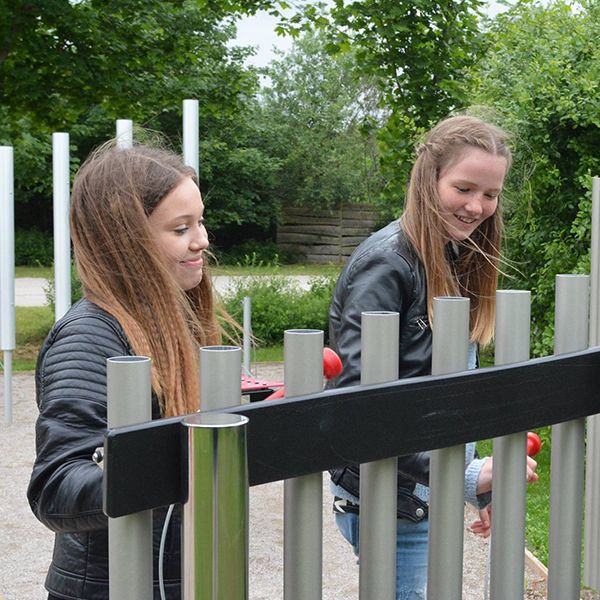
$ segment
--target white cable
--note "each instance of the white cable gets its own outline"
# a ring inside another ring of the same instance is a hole
[[[160,590],[161,600],[166,600],[166,596],[164,586],[163,564],[164,556],[164,548],[166,540],[166,535],[173,510],[175,504],[171,504],[167,512],[165,519],[161,536],[158,564],[159,576],[159,586]]]

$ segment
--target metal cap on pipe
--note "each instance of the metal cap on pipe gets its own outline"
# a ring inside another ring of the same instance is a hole
[[[588,346],[589,334],[589,291],[590,279],[589,275],[559,274],[556,278],[555,339],[554,351],[556,355],[582,350]]]
[[[235,406],[241,404],[241,370],[242,350],[237,346],[214,345],[200,348],[200,409],[205,411]]]
[[[121,356],[107,359],[107,407],[108,427],[113,428],[145,422],[152,420],[151,393],[151,359],[143,356]]]
[[[323,346],[324,334],[322,330],[312,329],[291,329],[284,332],[284,377],[286,397],[289,397],[318,392],[322,389],[323,381]]]

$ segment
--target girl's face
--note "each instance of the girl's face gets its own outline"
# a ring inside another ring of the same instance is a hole
[[[467,239],[478,227],[496,211],[508,163],[504,157],[491,154],[477,148],[470,148],[465,152],[460,160],[443,170],[439,176],[437,185],[441,212],[448,236],[453,240],[460,241]]]
[[[148,218],[150,227],[158,244],[171,264],[174,277],[183,290],[189,290],[195,287],[201,282],[203,273],[203,251],[208,248],[208,239],[203,220],[204,207],[199,189],[191,178],[187,177],[162,199]]]

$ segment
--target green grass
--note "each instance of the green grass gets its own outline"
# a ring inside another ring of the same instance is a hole
[[[24,277],[31,278],[47,278],[51,277],[53,271],[51,267],[27,266],[16,266],[15,269],[15,277],[20,278]]]
[[[255,352],[251,356],[251,360],[258,363],[265,362],[283,362],[283,348],[282,344],[277,346],[273,346],[261,348],[257,348]]]
[[[16,307],[16,349],[13,355],[13,369],[15,372],[20,371],[28,371],[34,369],[37,356],[40,346],[51,327],[54,321],[54,314],[52,309],[47,306],[42,307]]]
[[[267,266],[262,265],[258,266],[228,265],[219,265],[212,268],[213,275],[239,276],[244,275],[274,275],[287,276],[296,275],[319,276],[326,276],[330,275],[337,276],[340,272],[342,267],[338,265],[309,265],[295,264],[291,265]]]
[[[535,431],[540,437],[542,441],[542,449],[535,458],[538,464],[536,471],[539,477],[538,481],[527,486],[526,539],[526,544],[529,550],[543,563],[547,565],[548,561],[548,542],[550,495],[550,465],[551,445],[550,441],[551,431],[550,426]],[[477,443],[477,449],[480,456],[492,456],[492,440],[484,440]]]

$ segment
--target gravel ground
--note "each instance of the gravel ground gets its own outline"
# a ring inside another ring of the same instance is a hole
[[[18,373],[13,376],[13,425],[4,425],[3,383],[0,383],[0,404],[3,416],[0,425],[0,600],[46,600],[47,595],[43,588],[44,577],[52,554],[53,534],[38,522],[30,511],[25,494],[34,455],[34,425],[37,412],[34,397],[34,382],[32,373]],[[271,600],[283,597],[282,585],[283,577],[283,482],[278,482],[250,488],[250,600]],[[350,600],[358,597],[358,567],[350,547],[336,530],[331,511],[331,499],[328,489],[328,478],[324,477],[323,535],[324,539],[323,600]],[[487,565],[488,543],[473,535],[465,526],[476,516],[468,507],[465,512],[463,600],[482,600]],[[526,571],[527,590],[523,597],[531,600],[545,598],[545,580],[539,573],[528,567]],[[257,375],[263,379],[280,380],[283,376],[281,364],[259,366]],[[598,600],[589,595],[585,600]]]

